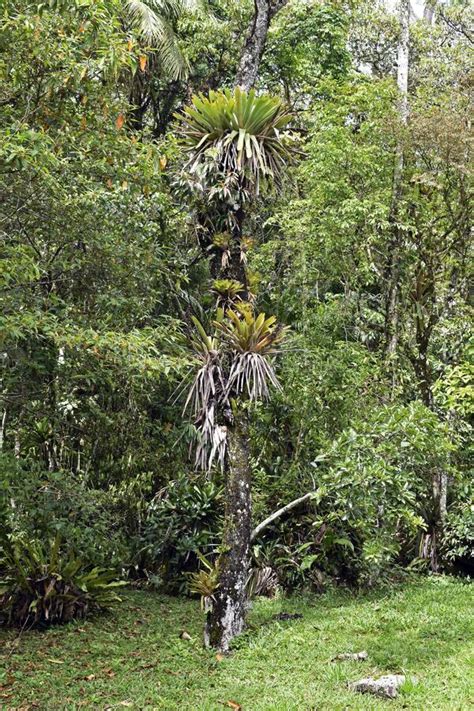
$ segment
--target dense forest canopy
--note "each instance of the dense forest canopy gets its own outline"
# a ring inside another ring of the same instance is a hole
[[[42,3],[5,0],[2,14],[1,157],[1,326],[0,481],[3,566],[10,570],[28,545],[47,558],[51,540],[86,566],[111,567],[116,577],[140,580],[174,593],[201,593],[207,613],[209,643],[224,647],[242,625],[246,595],[273,589],[322,588],[327,584],[370,585],[399,568],[472,570],[473,519],[470,444],[473,404],[472,311],[469,301],[471,237],[472,8],[463,0],[429,3],[425,7],[342,0],[317,1],[52,0]],[[221,615],[233,588],[245,587],[235,605],[234,629]]]

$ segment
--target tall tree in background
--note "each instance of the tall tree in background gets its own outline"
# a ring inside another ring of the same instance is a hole
[[[399,282],[400,278],[400,264],[403,235],[403,231],[400,225],[400,206],[402,198],[404,160],[403,135],[397,141],[395,152],[392,199],[389,217],[392,232],[390,238],[386,271],[385,351],[392,374],[393,384],[396,370],[395,362],[398,340]],[[402,128],[407,125],[409,108],[408,96],[409,53],[410,31],[410,0],[400,0],[400,33],[398,45],[397,82],[399,93],[399,114]]]

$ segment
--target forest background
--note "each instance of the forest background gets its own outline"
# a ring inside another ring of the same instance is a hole
[[[3,9],[1,115],[1,339],[0,476],[2,537],[39,546],[46,558],[53,539],[87,566],[112,568],[116,577],[143,581],[168,592],[187,594],[217,557],[223,526],[225,477],[219,466],[195,468],[190,453],[196,442],[196,424],[183,408],[196,357],[191,342],[197,321],[212,330],[216,304],[239,300],[234,279],[217,279],[212,261],[226,253],[226,233],[208,235],[204,226],[209,206],[202,175],[191,172],[179,115],[194,95],[234,86],[254,3],[216,0],[207,4],[129,0],[79,0],[38,4],[6,0]],[[282,387],[265,403],[247,403],[255,526],[283,505],[311,493],[300,505],[271,522],[251,544],[252,565],[261,588],[321,589],[330,584],[369,586],[404,569],[472,571],[473,513],[469,464],[472,409],[472,312],[469,302],[470,235],[471,35],[468,3],[456,1],[425,8],[409,25],[408,121],[401,110],[396,66],[403,29],[398,13],[379,4],[291,0],[272,16],[255,86],[258,92],[279,96],[291,112],[290,132],[299,152],[288,164],[279,193],[269,188],[247,204],[243,236],[249,299],[257,311],[273,315],[289,329],[274,367]]]

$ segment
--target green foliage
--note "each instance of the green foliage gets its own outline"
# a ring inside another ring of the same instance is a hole
[[[163,2],[159,0],[123,0],[124,16],[146,46],[151,47],[156,54],[161,68],[172,79],[182,79],[187,75],[189,67],[180,49],[173,26],[187,7],[196,9],[200,2],[188,0],[167,0]]]
[[[466,354],[467,358],[458,364],[449,366],[446,370],[443,376],[436,384],[435,391],[438,399],[443,406],[447,409],[455,412],[466,418],[472,415],[474,411],[474,373],[473,354],[474,348],[469,343]]]
[[[294,0],[281,11],[272,23],[269,34],[267,48],[263,58],[262,75],[262,84],[271,91],[280,92],[295,106],[303,109],[318,96],[325,81],[329,77],[340,79],[350,70],[351,58],[347,48],[347,38],[349,26],[347,11],[334,3],[309,3],[304,0]]]
[[[325,492],[322,497],[322,508],[329,504],[327,516],[316,517],[315,526],[325,524],[340,531],[351,540],[353,545],[348,547],[348,565],[360,566],[358,574],[369,581],[376,581],[383,571],[389,569],[401,551],[410,551],[414,555],[416,537],[430,516],[431,476],[433,469],[449,471],[449,459],[454,447],[447,429],[433,413],[419,403],[413,403],[407,407],[392,406],[383,408],[358,426],[343,432],[335,442],[328,458],[329,467],[319,478]]]
[[[88,613],[107,609],[115,602],[121,602],[114,589],[124,584],[115,580],[116,576],[115,571],[86,565],[81,558],[65,551],[59,535],[53,540],[34,540],[23,537],[7,537],[2,540],[3,545],[0,560],[0,617],[8,624],[22,627],[43,626],[68,622],[74,619],[83,619]]]
[[[456,486],[456,496],[448,510],[443,532],[443,554],[445,559],[456,565],[463,572],[471,574],[474,566],[474,494],[472,482]]]
[[[39,15],[21,4],[9,9],[3,37],[5,81],[2,85],[2,157],[5,167],[0,180],[2,223],[1,323],[2,383],[3,450],[12,453],[16,446],[22,458],[37,462],[40,469],[71,472],[93,489],[163,467],[168,452],[151,442],[156,432],[163,432],[169,419],[167,402],[175,379],[186,362],[183,339],[167,279],[179,278],[179,257],[175,263],[174,241],[180,222],[164,187],[158,147],[139,143],[123,129],[129,101],[116,90],[120,79],[134,69],[137,47],[130,47],[119,17],[122,3],[83,3],[78,7],[45,7]]]
[[[288,519],[280,519],[266,529],[255,550],[256,558],[274,567],[283,586],[292,588],[307,584],[319,589],[328,576],[358,585],[373,584],[391,571],[397,560],[411,561],[418,555],[417,542],[431,516],[431,473],[436,469],[450,472],[454,446],[448,428],[438,420],[435,414],[419,403],[413,403],[408,406],[384,406],[363,419],[359,416],[352,426],[343,430],[325,453],[316,455],[310,464],[316,495],[298,514],[290,514]],[[306,471],[293,465],[296,483],[288,476],[284,485],[286,499],[291,500],[290,486],[300,486]],[[263,480],[267,495],[272,489],[272,480]]]
[[[242,283],[236,280],[230,279],[218,279],[213,282],[212,291],[218,295],[218,305],[222,305],[224,308],[230,305],[236,301],[244,290]]]
[[[2,500],[5,504],[4,524],[13,536],[44,540],[53,539],[58,535],[67,545],[69,551],[91,566],[122,568],[130,563],[131,551],[123,519],[123,512],[113,492],[91,487],[83,477],[65,472],[45,472],[34,466],[21,465],[15,460],[2,456],[0,460],[2,470],[0,480],[4,493]]]
[[[59,534],[70,552],[92,568],[113,566],[134,576],[155,575],[174,589],[184,589],[183,572],[197,571],[199,551],[211,552],[220,528],[220,491],[189,473],[188,448],[197,439],[197,466],[202,469],[226,457],[222,414],[253,406],[250,433],[255,523],[309,490],[318,496],[268,528],[254,553],[259,569],[276,568],[283,587],[322,586],[328,579],[371,584],[394,565],[416,563],[420,536],[434,524],[432,474],[447,474],[447,513],[440,550],[448,567],[468,566],[472,534],[469,494],[472,398],[471,308],[468,301],[471,252],[468,7],[464,2],[438,6],[435,21],[410,23],[409,124],[400,123],[394,77],[399,25],[391,11],[362,2],[350,7],[294,0],[272,18],[255,93],[231,89],[253,3],[213,0],[207,12],[204,3],[118,0],[31,3],[7,0],[2,14],[0,113],[0,371],[0,533],[26,541],[49,541]],[[389,274],[393,255],[397,256],[397,349],[391,360],[385,355]],[[401,147],[404,160],[396,220],[393,215],[395,154]],[[182,421],[179,382],[185,390],[198,371],[187,403],[195,422]],[[296,155],[290,123],[306,143],[288,182],[283,180]],[[292,327],[282,346],[283,330],[265,313]],[[213,318],[216,296],[224,314]],[[192,356],[184,336],[192,328]]]
[[[220,517],[221,488],[215,483],[186,475],[180,475],[157,494],[147,508],[140,538],[140,552],[141,566],[155,582],[169,589],[184,591],[187,587],[182,573],[196,570],[201,553],[210,552],[217,543],[221,524]]]
[[[247,304],[236,304],[236,310],[229,309],[224,313],[220,314],[215,324],[232,350],[239,354],[250,353],[259,354],[263,356],[270,356],[278,353],[278,347],[284,339],[287,329],[277,325],[275,316],[266,317],[264,312],[255,317]]]
[[[251,310],[244,304],[236,304],[236,311],[229,309],[215,324],[222,335],[224,342],[233,355],[226,387],[228,394],[242,395],[252,402],[270,399],[270,386],[278,390],[280,386],[277,379],[270,359],[279,353],[279,347],[284,338],[287,329],[276,324],[275,316],[266,317],[264,313],[254,316]]]
[[[201,598],[201,608],[206,611],[212,607],[212,602],[215,591],[219,585],[219,567],[218,560],[216,564],[211,563],[201,554],[198,555],[201,566],[201,570],[189,574],[188,583],[188,589],[191,594],[199,594]]]

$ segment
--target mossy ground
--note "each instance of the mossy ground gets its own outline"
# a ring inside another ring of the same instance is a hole
[[[0,706],[1,710],[39,709],[47,711],[83,709],[180,709],[219,710],[239,703],[244,711],[395,709],[474,709],[473,640],[473,587],[464,581],[443,577],[419,579],[401,586],[358,595],[332,591],[324,595],[257,601],[251,617],[249,630],[237,642],[231,656],[222,659],[201,647],[202,614],[196,601],[171,598],[144,591],[128,591],[123,594],[123,604],[108,615],[44,632],[27,631],[18,639],[14,631],[0,631],[0,645],[3,667],[0,678]],[[369,674],[403,672],[409,679],[397,700],[386,701],[356,694],[347,688],[347,682]],[[331,662],[337,653],[368,650],[369,660],[360,662]],[[279,622],[272,617],[282,611],[302,613],[303,619]],[[186,630],[193,640],[180,639],[180,630]]]

